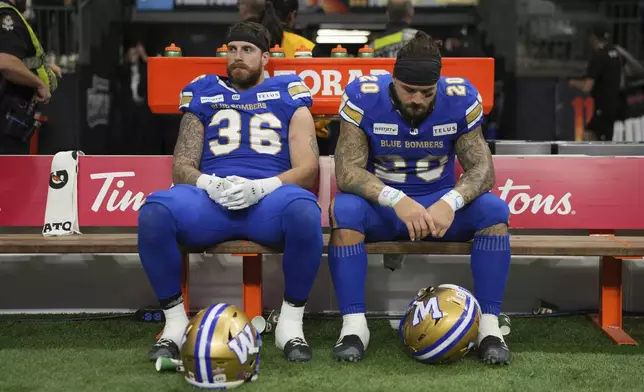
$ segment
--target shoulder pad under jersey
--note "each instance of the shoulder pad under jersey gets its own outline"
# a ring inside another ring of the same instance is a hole
[[[383,94],[388,94],[388,89],[391,82],[391,74],[383,75],[366,75],[355,79],[346,86],[340,107],[339,112],[342,119],[356,126],[360,127],[367,112],[378,105],[381,100]]]
[[[204,122],[204,110],[207,106],[202,105],[202,97],[210,97],[222,92],[223,87],[219,83],[220,81],[217,75],[201,75],[192,80],[187,86],[183,88],[180,94],[180,101],[179,110],[183,112],[189,112],[195,114]]]
[[[303,106],[308,107],[312,107],[313,99],[310,90],[299,76],[294,74],[289,74],[285,75],[281,75],[275,76],[271,79],[277,89],[278,88],[282,95],[282,101],[296,108]]]
[[[455,101],[450,105],[457,113],[457,118],[459,118],[459,132],[467,132],[474,129],[480,125],[483,120],[483,113],[482,98],[474,85],[466,79],[450,77],[451,78],[442,78],[443,80],[446,98]]]

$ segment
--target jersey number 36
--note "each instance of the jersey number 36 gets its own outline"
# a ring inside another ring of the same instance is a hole
[[[250,147],[258,153],[274,155],[279,153],[282,148],[281,138],[277,130],[282,128],[282,122],[272,113],[268,112],[255,114],[249,121]],[[209,142],[209,146],[212,154],[216,156],[228,154],[239,148],[241,144],[242,128],[243,127],[241,114],[237,111],[232,109],[225,109],[217,112],[211,119],[208,127],[216,127],[223,123],[226,124],[219,128],[219,137],[214,139]]]

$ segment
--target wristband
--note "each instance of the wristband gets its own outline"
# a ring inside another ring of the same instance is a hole
[[[385,186],[382,190],[378,197],[378,201],[380,205],[387,207],[394,207],[400,200],[406,196],[404,192],[388,186]]]
[[[270,178],[263,179],[261,180],[262,192],[265,196],[266,195],[272,192],[284,184],[282,182],[278,177],[272,177]]]
[[[453,210],[456,211],[463,207],[465,203],[464,202],[463,196],[457,191],[452,189],[447,193],[441,197],[441,200],[443,200],[448,203]]]
[[[203,174],[197,179],[196,184],[196,186],[201,189],[206,190],[208,186],[211,182],[213,176],[207,174]]]

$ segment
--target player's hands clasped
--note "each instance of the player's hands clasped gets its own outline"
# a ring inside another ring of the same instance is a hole
[[[224,192],[224,196],[226,200],[222,203],[223,206],[231,210],[239,210],[247,208],[255,204],[264,197],[271,191],[265,187],[265,179],[255,180],[251,180],[237,176],[229,176],[225,178],[232,183],[232,187]]]
[[[196,186],[206,191],[211,199],[217,203],[222,204],[226,200],[225,198],[224,191],[228,189],[232,188],[233,184],[229,180],[212,175],[204,175],[198,179]]]
[[[449,204],[445,201],[441,199],[436,202],[430,206],[427,210],[435,226],[437,231],[436,238],[442,238],[450,227],[454,219],[455,212]]]
[[[437,230],[430,214],[423,206],[414,200],[407,196],[406,196],[399,201],[393,207],[399,219],[405,223],[408,229],[410,238],[413,241],[422,239],[426,237],[430,234],[435,235]]]

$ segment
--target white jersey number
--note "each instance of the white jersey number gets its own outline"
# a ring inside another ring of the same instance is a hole
[[[446,92],[448,96],[466,96],[466,86],[462,84],[465,84],[465,80],[461,78],[446,78],[445,81],[448,85],[446,88]]]
[[[249,122],[250,147],[258,153],[274,155],[280,152],[282,148],[281,138],[277,130],[282,128],[283,124],[273,113],[267,112],[268,113],[255,114]],[[239,148],[241,143],[242,120],[241,115],[238,111],[231,109],[225,109],[217,112],[212,117],[208,127],[214,126],[218,126],[225,122],[224,126],[219,128],[219,136],[208,143],[212,154],[216,156],[228,154]]]
[[[375,175],[384,181],[396,183],[406,183],[408,173],[404,172],[407,167],[407,161],[399,155],[389,155],[385,156],[377,157],[378,161],[374,164],[375,170]],[[416,163],[416,170],[415,175],[419,178],[426,182],[430,182],[439,179],[443,172],[445,165],[448,161],[448,156],[439,156],[429,155],[425,158],[419,159]],[[430,165],[432,161],[437,161],[439,165],[430,170]]]

